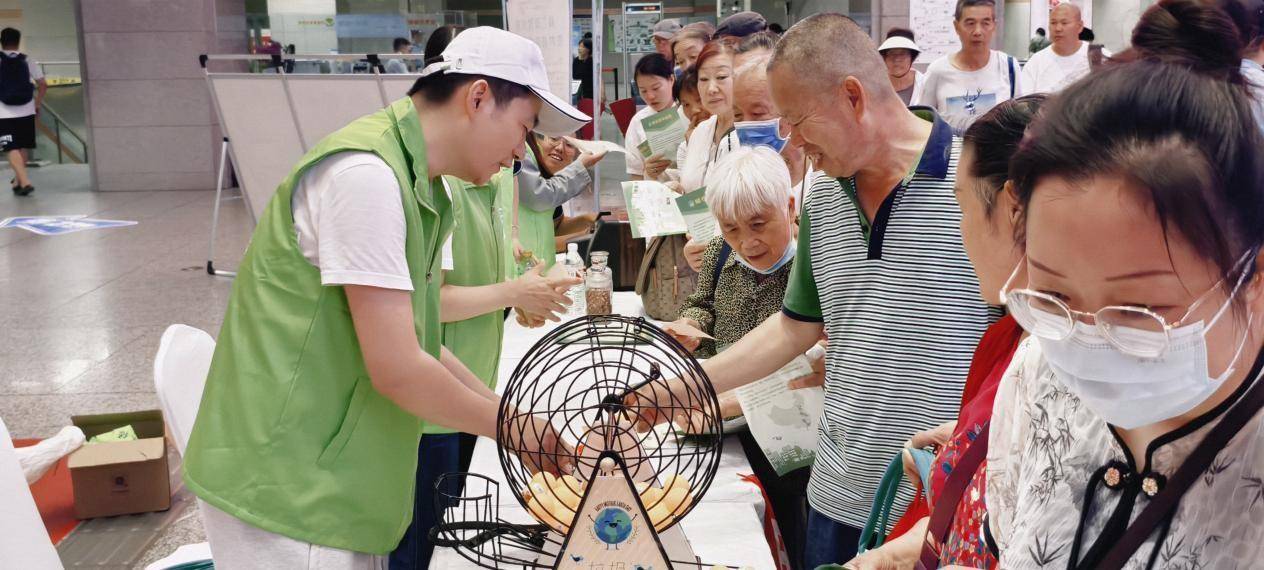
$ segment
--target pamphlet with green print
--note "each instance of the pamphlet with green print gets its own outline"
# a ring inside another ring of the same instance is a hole
[[[688,227],[675,200],[678,195],[664,184],[654,181],[639,180],[622,182],[622,187],[633,237],[638,239],[653,237],[684,234]]]
[[[643,119],[641,124],[645,132],[645,140],[637,147],[645,159],[657,155],[667,159],[675,166],[678,146],[684,141],[688,126],[674,105]]]
[[[717,221],[711,213],[705,200],[706,188],[703,187],[676,198],[676,203],[688,227],[688,234],[698,243],[708,243],[718,235]]]
[[[737,396],[752,435],[779,476],[813,464],[816,454],[817,430],[824,403],[824,393],[821,387],[790,389],[787,384],[792,380],[811,374],[813,369],[806,355],[800,355],[787,365],[762,380],[737,389]]]

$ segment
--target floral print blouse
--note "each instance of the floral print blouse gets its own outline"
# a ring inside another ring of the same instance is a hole
[[[1086,407],[1049,369],[1034,338],[1023,341],[998,391],[991,422],[986,499],[988,514],[987,529],[1000,552],[1000,568],[1016,569],[1094,567],[1095,545],[1104,549],[1119,540],[1126,527],[1149,503],[1149,493],[1157,491],[1211,429],[1259,377],[1262,361],[1258,357],[1247,380],[1226,402],[1183,427],[1154,440],[1137,466],[1111,428]],[[1189,488],[1171,518],[1157,528],[1124,567],[1129,570],[1148,568],[1179,569],[1259,569],[1264,560],[1264,425],[1258,412],[1217,456],[1202,478]]]

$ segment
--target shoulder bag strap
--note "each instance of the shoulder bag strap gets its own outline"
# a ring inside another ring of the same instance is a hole
[[[639,269],[635,287],[636,294],[640,295],[644,295],[648,292],[650,284],[650,272],[654,265],[654,260],[665,239],[661,237],[647,239],[647,247]]]
[[[982,430],[953,468],[946,481],[943,489],[935,499],[920,557],[916,567],[918,570],[938,568],[942,546],[947,536],[962,498],[979,467],[986,458],[988,448],[990,420],[982,425]]]
[[[713,278],[712,285],[713,289],[717,286],[723,268],[727,261],[732,250],[726,241],[718,254],[712,277]]]
[[[1009,84],[1010,90],[1010,99],[1014,99],[1016,92],[1016,86],[1015,82],[1016,78],[1015,65],[1015,61],[1013,57],[1007,55]]]
[[[1264,381],[1256,379],[1255,383],[1243,397],[1205,437],[1172,476],[1164,487],[1126,530],[1123,537],[1107,553],[1098,568],[1105,569],[1121,569],[1144,543],[1156,528],[1171,516],[1185,493],[1202,475],[1225,446],[1264,405]]]

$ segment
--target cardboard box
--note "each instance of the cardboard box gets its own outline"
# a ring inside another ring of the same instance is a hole
[[[82,429],[87,439],[126,425],[132,425],[140,440],[86,444],[71,455],[68,461],[73,487],[76,516],[80,519],[167,510],[171,503],[170,478],[165,440],[165,425],[160,410],[123,413],[73,416],[72,423]]]

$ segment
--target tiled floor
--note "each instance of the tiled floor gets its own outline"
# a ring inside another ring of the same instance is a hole
[[[217,334],[232,281],[205,274],[213,192],[90,192],[86,166],[50,166],[32,170],[36,194],[20,199],[6,189],[0,192],[0,217],[49,214],[85,214],[93,217],[139,221],[136,226],[47,237],[16,229],[0,229],[0,416],[16,438],[42,438],[56,433],[74,414],[153,409],[159,407],[154,394],[152,363],[162,331],[172,323],[185,323]],[[252,224],[240,199],[223,202],[216,265],[232,268],[244,250]],[[166,555],[182,544],[204,540],[194,508],[179,513],[136,562],[138,567]],[[157,530],[163,515],[140,520]],[[84,561],[66,559],[67,566]]]

